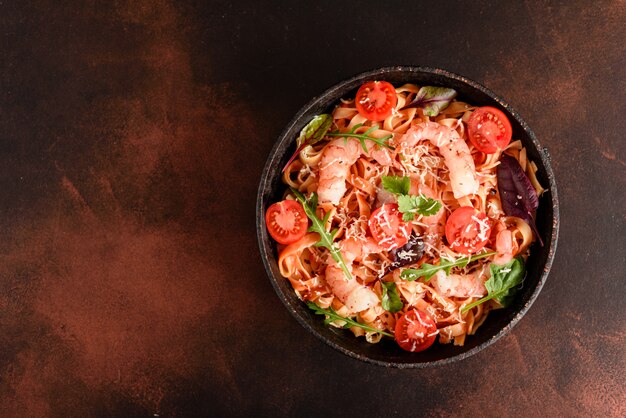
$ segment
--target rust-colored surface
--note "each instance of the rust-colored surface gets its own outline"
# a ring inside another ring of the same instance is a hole
[[[46,1],[0,3],[0,417],[134,416],[309,415],[626,416],[625,233],[626,214],[625,73],[626,5],[622,1],[587,2],[531,2],[450,4],[434,10],[408,2],[399,7],[380,4],[370,11],[346,2],[291,6],[242,2],[238,8],[228,2],[122,1],[58,2]],[[336,81],[364,70],[391,64],[417,64],[442,67],[480,81],[512,102],[551,153],[559,187],[562,219],[558,253],[550,278],[535,305],[508,337],[466,361],[435,369],[402,371],[379,368],[347,358],[311,336],[290,317],[273,292],[259,258],[254,230],[254,199],[260,172],[273,140],[300,105]],[[383,24],[370,24],[373,15],[382,18]]]

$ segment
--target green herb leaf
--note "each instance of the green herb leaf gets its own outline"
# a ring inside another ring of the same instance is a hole
[[[355,125],[354,125],[352,129],[351,128],[350,133],[355,133],[357,129],[361,127],[362,125],[363,127],[363,123],[359,123]]]
[[[402,195],[408,195],[410,188],[410,178],[407,176],[402,177],[396,176],[382,176],[381,181],[384,189],[392,193]]]
[[[426,216],[430,216],[436,214],[441,209],[442,205],[438,200],[429,198],[423,195],[417,196],[408,194],[410,189],[410,178],[406,176],[402,177],[396,176],[382,176],[381,182],[384,188],[390,192],[398,195],[398,209],[403,215],[403,221],[413,221],[416,214]]]
[[[502,267],[493,263],[490,266],[491,278],[484,284],[489,293],[493,293],[496,300],[503,306],[508,306],[511,302],[518,286],[522,283],[525,273],[525,267],[521,258],[516,258]]]
[[[353,127],[351,131],[342,133],[338,131],[336,131],[326,134],[326,136],[337,137],[343,137],[347,138],[350,137],[355,138],[359,140],[365,152],[365,153],[369,153],[365,140],[369,140],[373,142],[379,146],[394,150],[395,148],[391,146],[386,142],[393,137],[392,133],[381,138],[376,138],[369,135],[379,129],[379,125],[374,125],[362,134],[355,133],[356,129],[362,126],[362,124],[358,124]]]
[[[440,111],[446,108],[452,100],[456,97],[457,93],[454,89],[440,87],[424,86],[418,92],[414,100],[409,104],[405,106],[400,110],[411,108],[422,108],[425,115],[433,117],[438,115]]]
[[[438,200],[429,198],[423,195],[418,196],[410,195],[402,195],[398,197],[398,209],[403,215],[403,221],[409,221],[413,220],[416,214],[426,216],[430,216],[436,214],[441,209],[442,205]]]
[[[334,230],[331,232],[326,231],[325,226],[330,216],[330,212],[327,213],[323,220],[317,217],[315,209],[317,205],[317,196],[314,192],[308,200],[300,192],[292,187],[291,190],[297,200],[301,203],[308,218],[311,220],[312,224],[308,231],[317,233],[320,235],[320,239],[314,246],[327,248],[333,258],[341,268],[348,279],[352,280],[351,274],[342,256],[340,249],[333,241],[338,231]]]
[[[525,273],[525,267],[523,261],[519,257],[502,266],[491,263],[490,268],[491,277],[485,282],[485,286],[489,294],[483,298],[468,305],[462,309],[463,313],[491,299],[496,299],[501,305],[505,307],[509,305],[520,284],[522,283]]]
[[[360,327],[366,331],[378,333],[393,338],[393,334],[383,331],[368,325],[360,323],[350,318],[345,317],[341,316],[331,307],[324,309],[320,307],[311,301],[307,302],[307,306],[311,309],[317,314],[327,316],[324,322],[327,326],[331,322],[338,320],[345,322],[344,328],[348,328],[352,326]]]
[[[318,195],[315,193],[313,193],[310,197],[308,201],[311,208],[314,213],[315,213],[317,208],[318,202]]]
[[[398,312],[403,308],[403,303],[400,298],[396,290],[396,284],[393,282],[387,282],[381,281],[382,289],[382,305],[383,309],[393,313]]]
[[[425,281],[429,281],[432,276],[439,270],[444,268],[437,265],[433,265],[428,263],[424,263],[417,269],[407,269],[401,272],[401,278],[410,281],[414,281],[420,278],[420,277],[424,277]]]
[[[367,136],[372,133],[378,129],[379,129],[379,125],[374,125],[371,127],[362,134],[366,136]]]
[[[450,274],[451,267],[457,267],[462,268],[466,266],[470,263],[479,259],[485,258],[497,254],[494,252],[485,252],[487,253],[477,254],[470,257],[462,257],[456,260],[450,260],[443,258],[440,259],[440,265],[434,265],[426,263],[422,264],[419,269],[406,269],[400,273],[401,278],[409,281],[413,281],[423,277],[425,282],[428,282],[437,271],[442,270],[448,274]]]

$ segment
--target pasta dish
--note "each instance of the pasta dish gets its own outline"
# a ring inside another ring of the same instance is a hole
[[[537,166],[529,160],[521,141],[512,139],[512,127],[506,115],[496,107],[479,107],[457,100],[454,89],[410,84],[395,86],[383,81],[365,82],[354,96],[340,100],[330,114],[316,115],[297,138],[297,151],[285,167],[281,178],[285,185],[284,199],[266,208],[266,224],[271,236],[276,240],[280,273],[289,281],[298,297],[318,314],[324,315],[327,325],[345,329],[373,344],[384,338],[394,338],[401,348],[415,352],[425,350],[435,342],[463,345],[467,336],[475,333],[492,310],[508,306],[523,283],[526,262],[532,242],[541,241],[533,220],[543,189],[536,178]]]

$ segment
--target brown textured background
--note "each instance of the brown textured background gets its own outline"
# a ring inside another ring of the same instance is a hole
[[[435,9],[426,2],[259,2],[125,1],[0,1],[0,417],[31,417],[340,415],[349,416],[541,416],[626,416],[626,331],[624,306],[626,266],[625,46],[626,2],[618,1],[447,2]],[[551,275],[535,305],[508,337],[468,360],[438,369],[398,371],[364,364],[333,351],[293,321],[274,294],[258,256],[254,225],[254,198],[262,166],[277,134],[302,104],[337,81],[364,70],[395,64],[438,66],[473,78],[502,95],[522,114],[553,157],[561,201],[562,226],[556,260]]]

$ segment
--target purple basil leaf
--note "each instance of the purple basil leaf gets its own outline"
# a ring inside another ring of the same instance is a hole
[[[539,240],[542,247],[543,243],[532,216],[533,212],[538,208],[539,202],[537,194],[535,189],[520,165],[516,159],[510,156],[503,154],[500,159],[500,163],[497,168],[498,187],[504,213],[508,216],[513,216],[518,217],[526,221],[531,227]]]
[[[441,110],[445,109],[458,93],[453,89],[441,87],[423,86],[418,92],[413,102],[405,106],[401,110],[412,108],[423,108],[424,114],[428,116],[437,116]]]

